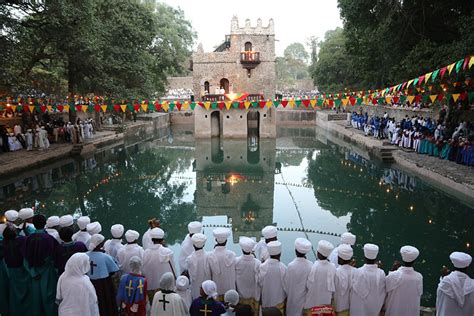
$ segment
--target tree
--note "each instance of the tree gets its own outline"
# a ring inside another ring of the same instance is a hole
[[[281,89],[289,89],[293,87],[296,80],[308,78],[309,76],[307,63],[309,56],[304,47],[302,43],[292,43],[285,49],[284,53],[284,57],[277,57],[276,60],[277,87]]]

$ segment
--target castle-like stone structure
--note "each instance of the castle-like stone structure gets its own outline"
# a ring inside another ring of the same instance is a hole
[[[262,26],[262,21],[258,18],[256,26],[252,26],[250,20],[246,20],[244,27],[240,27],[237,16],[232,18],[230,34],[225,36],[225,41],[213,52],[204,52],[201,45],[192,56],[193,78],[193,88],[194,96],[197,101],[226,102],[237,100],[266,100],[275,98],[275,36],[273,20],[271,18],[267,26]],[[276,134],[276,117],[275,109],[271,107],[242,109],[206,110],[200,107],[195,108],[195,138],[209,138],[215,136],[221,136],[225,138],[246,138],[249,134],[249,129],[253,130],[253,135],[262,138],[274,138]]]

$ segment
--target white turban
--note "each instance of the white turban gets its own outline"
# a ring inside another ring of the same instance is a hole
[[[232,305],[237,305],[239,302],[239,295],[237,291],[230,289],[232,290],[228,290],[224,295],[224,301]]]
[[[165,232],[160,228],[154,228],[150,230],[150,237],[153,239],[163,239],[165,234]]]
[[[308,253],[311,250],[312,246],[311,242],[308,240],[304,238],[297,238],[295,241],[295,248],[299,253],[304,254]]]
[[[356,236],[349,232],[346,232],[341,235],[341,243],[346,244],[353,246],[354,245],[356,240]]]
[[[215,281],[207,280],[202,283],[202,288],[208,299],[211,298],[212,298],[216,299],[218,295]]]
[[[338,251],[338,257],[339,257],[344,260],[349,260],[352,258],[353,254],[353,250],[351,246],[347,244],[342,244],[338,246],[338,248],[337,253]]]
[[[137,240],[139,240],[138,239],[140,235],[137,231],[133,230],[127,230],[125,234],[126,241],[129,243],[131,243]]]
[[[111,233],[113,237],[114,238],[119,239],[117,238],[122,238],[124,231],[124,226],[120,224],[113,224],[115,225],[111,226]]]
[[[87,216],[82,216],[77,219],[77,224],[80,230],[82,230],[86,229],[87,225],[91,222],[90,218]]]
[[[177,290],[182,291],[184,291],[188,289],[189,287],[189,279],[185,276],[179,276],[176,281],[176,284]]]
[[[226,242],[228,237],[229,237],[231,232],[230,231],[228,228],[217,228],[213,230],[213,234],[215,239],[218,243],[222,243]]]
[[[9,210],[5,212],[4,215],[8,222],[14,222],[18,219],[19,215],[17,211],[13,210]]]
[[[241,248],[244,252],[250,253],[253,249],[256,243],[253,239],[246,237],[240,237],[239,242],[239,244]]]
[[[137,256],[132,256],[129,262],[129,267],[131,272],[139,275],[142,264],[142,260]]]
[[[262,229],[262,234],[265,239],[268,239],[273,238],[277,236],[277,228],[274,226],[267,226]]]
[[[269,255],[273,256],[281,254],[281,250],[282,246],[281,242],[277,241],[273,241],[267,244],[267,250],[268,248]]]
[[[53,228],[60,225],[60,220],[59,216],[51,216],[47,219],[46,226],[48,228]]]
[[[410,246],[404,246],[400,248],[400,253],[403,261],[408,263],[412,262],[417,259],[417,258],[419,255],[419,251],[417,248]]]
[[[89,250],[91,251],[93,250],[106,239],[105,238],[103,235],[97,234],[95,234],[91,236],[89,243]]]
[[[88,223],[86,227],[87,229],[87,233],[88,231],[90,235],[98,234],[100,233],[102,228],[100,223],[96,221],[89,224]]]
[[[463,252],[452,252],[449,257],[453,264],[455,268],[457,268],[461,269],[466,268],[470,265],[472,261],[472,257],[468,254]]]
[[[18,215],[20,219],[25,220],[33,217],[34,216],[34,212],[33,209],[29,208],[23,208],[19,210]]]
[[[60,226],[63,227],[68,227],[73,225],[73,217],[70,215],[65,215],[60,217]]]
[[[174,291],[175,289],[175,280],[173,275],[171,272],[167,272],[163,274],[160,279],[159,284],[161,290]]]
[[[331,253],[334,248],[334,246],[328,241],[324,240],[320,240],[318,243],[317,252],[318,252],[323,256],[327,258]]]
[[[365,258],[372,260],[376,259],[378,254],[379,248],[377,245],[368,243],[364,245],[363,249]]]
[[[202,224],[199,222],[195,221],[188,223],[188,230],[190,234],[200,233],[202,229]]]
[[[195,233],[191,238],[194,246],[198,248],[203,248],[206,242],[207,238],[204,234],[199,233]]]

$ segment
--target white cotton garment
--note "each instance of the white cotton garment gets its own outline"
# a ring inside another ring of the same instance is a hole
[[[182,272],[188,269],[187,267],[186,260],[190,254],[191,255],[194,251],[194,248],[193,243],[191,238],[188,233],[185,238],[181,244],[181,249],[179,257],[179,260],[180,272]]]
[[[163,274],[168,272],[172,273],[175,278],[177,277],[176,270],[174,262],[174,254],[172,250],[163,246],[160,244],[154,244],[147,249],[146,249],[143,256],[142,265],[142,274],[146,277],[148,284],[148,290],[155,290],[160,288],[160,280]]]
[[[348,264],[340,265],[336,268],[335,284],[335,291],[334,295],[335,311],[337,312],[341,312],[349,310],[350,302],[350,291],[351,287],[352,275],[355,270],[355,268]]]
[[[307,292],[306,283],[312,267],[312,262],[306,259],[307,258],[298,257],[291,261],[288,266],[285,278],[285,287],[287,294],[286,315],[302,315]]]
[[[104,247],[105,252],[111,256],[112,257],[118,262],[118,253],[124,246],[121,239],[110,239],[105,242]]]
[[[260,294],[260,289],[258,285],[258,279],[259,267],[261,262],[252,255],[242,255],[237,257],[235,267],[236,289],[241,299],[254,299],[259,300]]]
[[[190,278],[191,290],[192,299],[194,300],[200,296],[200,290],[202,282],[210,279],[210,275],[209,266],[207,262],[208,258],[208,254],[203,249],[199,249],[199,250],[192,253],[186,260],[189,274]]]
[[[385,304],[385,316],[392,316],[403,315],[410,316],[416,316],[420,315],[420,301],[423,290],[423,278],[421,274],[415,271],[413,267],[401,267],[395,271],[390,272],[386,279],[386,292],[387,294]]]
[[[267,260],[270,256],[268,252],[268,248],[266,243],[264,239],[261,239],[255,246],[253,251],[254,251],[255,254],[257,259],[263,263],[266,259]]]
[[[261,289],[262,307],[272,307],[277,305],[283,303],[286,297],[286,292],[284,286],[284,282],[287,270],[287,268],[284,264],[279,261],[275,259],[270,258],[260,265],[258,279]]]
[[[72,236],[72,240],[77,242],[78,241],[79,241],[85,244],[87,248],[89,246],[89,242],[91,237],[90,233],[86,231],[78,231]]]
[[[142,238],[142,243],[144,251],[145,250],[149,248],[149,247],[153,245],[153,243],[150,234],[151,229],[149,228],[144,234]]]
[[[235,273],[235,258],[236,256],[234,252],[225,248],[225,246],[216,246],[213,251],[208,254],[208,261],[209,269],[211,273],[211,280],[215,282],[217,287],[217,291],[218,295],[224,295],[227,291],[232,289],[235,290],[235,282],[236,278]]]
[[[331,304],[332,297],[335,290],[335,279],[336,269],[334,265],[327,260],[316,260],[312,267],[306,283],[307,291],[306,299],[304,305],[305,309],[310,308],[317,306],[326,305]]]
[[[150,316],[180,316],[189,315],[188,311],[185,303],[179,294],[173,293],[163,293],[162,291],[158,291],[154,296],[152,304]]]
[[[122,248],[119,251],[117,255],[118,260],[120,268],[123,273],[131,273],[129,265],[130,259],[134,256],[136,256],[143,260],[144,251],[142,247],[135,243],[133,244],[127,244]]]
[[[75,315],[92,316],[98,316],[99,314],[97,295],[95,289],[86,273],[88,272],[90,267],[89,258],[85,253],[76,253],[68,260],[65,267],[65,271],[59,278],[57,285],[57,289],[56,298],[59,302],[58,314],[61,316]]]
[[[446,277],[442,278],[438,286],[436,305],[437,316],[449,316],[453,315],[460,316],[470,316],[474,315],[474,280],[464,273],[459,271],[453,271]]]
[[[350,296],[350,310],[349,314],[352,316],[378,316],[384,303],[386,291],[385,288],[385,274],[383,270],[379,269],[376,264],[363,264],[365,265],[355,270],[352,275],[351,291]]]

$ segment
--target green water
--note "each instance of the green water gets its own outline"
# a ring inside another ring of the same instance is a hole
[[[77,217],[84,213],[101,222],[104,235],[109,236],[109,226],[120,222],[128,229],[135,229],[142,233],[147,229],[147,218],[158,217],[167,233],[167,241],[178,257],[179,244],[186,233],[187,222],[202,219],[208,239],[206,249],[212,250],[212,230],[214,226],[229,226],[233,232],[231,248],[237,252],[239,236],[260,237],[260,228],[273,223],[280,229],[279,238],[283,243],[283,261],[288,264],[293,258],[293,242],[296,237],[306,237],[315,244],[325,238],[337,246],[339,239],[338,235],[350,229],[357,237],[354,254],[358,264],[362,263],[362,245],[368,241],[380,245],[380,257],[387,272],[398,255],[399,248],[406,244],[415,245],[421,252],[416,268],[424,275],[423,305],[434,306],[439,272],[443,264],[449,265],[448,253],[455,250],[473,252],[474,232],[471,228],[474,209],[471,204],[459,200],[403,172],[372,162],[367,155],[356,148],[349,149],[333,143],[324,134],[313,129],[295,129],[287,128],[278,130],[278,140],[242,141],[194,141],[190,131],[173,131],[172,136],[141,142],[130,140],[119,146],[102,150],[86,160],[69,160],[13,178],[0,180],[0,208],[4,210],[26,206],[33,206],[46,215],[73,213]]]

